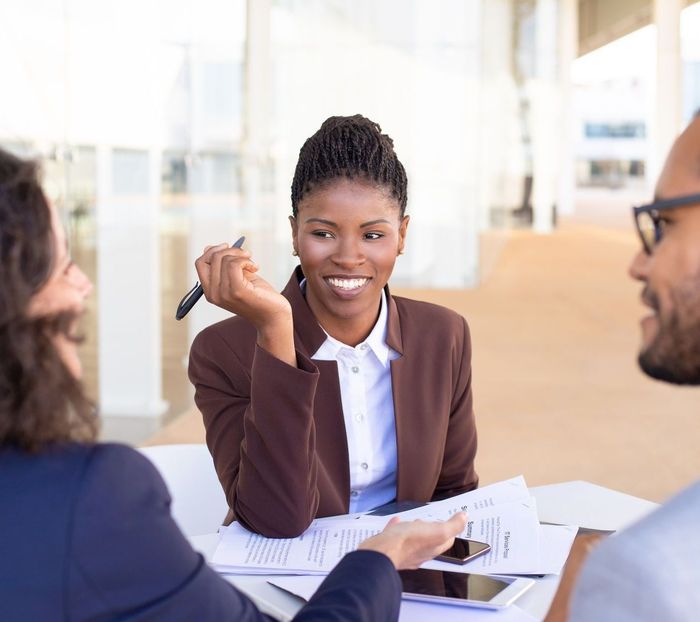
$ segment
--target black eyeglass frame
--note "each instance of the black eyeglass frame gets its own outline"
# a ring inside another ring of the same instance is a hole
[[[637,231],[640,237],[644,249],[647,254],[652,254],[654,247],[649,245],[640,225],[639,218],[640,214],[649,214],[654,226],[654,246],[662,239],[662,230],[659,224],[659,219],[658,212],[662,211],[696,204],[700,204],[700,192],[695,194],[685,195],[668,199],[658,200],[651,203],[639,206],[633,207],[633,214]]]

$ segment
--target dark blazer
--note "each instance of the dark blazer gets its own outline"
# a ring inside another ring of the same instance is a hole
[[[308,306],[299,286],[302,271],[298,267],[282,293],[292,306],[298,369],[286,364],[256,345],[256,330],[247,320],[235,316],[206,328],[196,337],[190,352],[189,376],[195,387],[195,401],[204,418],[207,442],[231,510],[226,522],[237,519],[248,528],[268,536],[289,537],[302,533],[315,517],[348,513],[350,484],[347,444],[336,361],[312,361],[310,358],[327,338]],[[387,287],[388,311],[387,344],[402,356],[390,363],[398,450],[397,500],[427,501],[475,489],[478,479],[474,469],[476,434],[472,404],[470,335],[466,321],[456,313],[437,305],[391,296]]]
[[[37,455],[0,447],[0,620],[7,622],[96,621],[194,621],[233,620],[247,622],[269,620],[248,599],[210,569],[182,536],[169,512],[170,500],[162,479],[147,459],[123,445],[69,445],[58,447]],[[376,552],[359,551],[346,556],[295,620],[303,621],[338,620],[384,621],[397,619],[400,600],[400,584],[397,574],[388,558]]]

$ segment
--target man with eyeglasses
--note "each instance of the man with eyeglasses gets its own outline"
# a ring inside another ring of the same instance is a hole
[[[687,622],[700,620],[700,480],[637,524],[598,545],[595,538],[581,538],[575,545],[546,622],[641,622]],[[700,117],[696,117],[674,144],[657,184],[655,202],[634,209],[634,217],[643,246],[630,265],[630,275],[643,284],[642,302],[651,312],[641,320],[642,342],[638,360],[643,371],[653,378],[681,385],[700,385]],[[698,434],[700,428],[688,432]]]

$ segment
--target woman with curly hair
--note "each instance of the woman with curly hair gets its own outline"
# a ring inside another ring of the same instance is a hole
[[[96,443],[97,419],[81,385],[76,326],[92,284],[69,257],[64,231],[53,207],[48,203],[37,178],[37,166],[0,150],[0,617],[4,622],[68,620],[230,620],[253,621],[268,620],[252,602],[213,572],[187,542],[169,514],[170,499],[160,476],[143,456],[126,446]],[[445,549],[465,524],[463,515],[445,524],[399,523],[359,545],[361,549],[344,558],[298,615],[297,620],[395,620],[399,614],[400,584],[396,569],[414,567]]]

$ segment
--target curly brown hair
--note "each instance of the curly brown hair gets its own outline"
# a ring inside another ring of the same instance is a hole
[[[86,397],[81,384],[68,370],[54,345],[56,334],[62,334],[72,340],[71,329],[76,317],[68,312],[45,317],[29,317],[28,312],[30,300],[48,279],[54,262],[55,248],[50,209],[39,179],[39,166],[34,162],[21,159],[0,149],[0,354],[0,448],[11,446],[35,452],[53,443],[72,441],[94,441],[98,432],[94,406]]]

